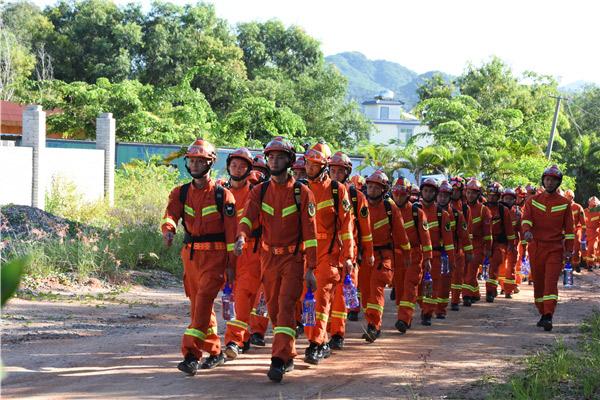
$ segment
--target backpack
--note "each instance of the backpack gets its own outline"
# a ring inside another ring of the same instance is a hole
[[[501,226],[501,233],[497,236],[498,237],[494,240],[499,243],[508,243],[508,239],[505,230],[504,226],[505,210],[508,207],[501,202],[498,202],[499,213]],[[490,202],[486,202],[485,205],[488,206]]]
[[[359,214],[358,205],[358,190],[354,185],[350,185],[349,190],[351,202],[353,208],[354,216],[354,221],[357,231],[357,238],[358,236],[357,245],[357,263],[359,266],[362,262],[363,248],[362,243],[362,239],[360,224],[358,218]]]

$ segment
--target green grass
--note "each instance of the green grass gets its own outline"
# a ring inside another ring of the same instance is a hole
[[[575,346],[569,346],[559,339],[554,345],[544,349],[525,359],[525,370],[513,376],[505,383],[493,385],[487,399],[530,399],[534,400],[551,399],[600,399],[600,311],[595,310],[591,316],[585,319],[581,327],[581,334]]]

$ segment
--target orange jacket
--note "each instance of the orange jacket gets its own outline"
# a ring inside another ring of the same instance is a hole
[[[227,250],[231,252],[234,245],[237,226],[234,197],[230,191],[224,188],[223,202],[224,206],[223,215],[218,211],[215,201],[215,190],[216,184],[209,178],[206,186],[200,190],[191,183],[185,204],[181,204],[179,197],[181,186],[174,188],[169,195],[169,201],[161,223],[161,229],[163,233],[167,231],[176,232],[178,222],[181,218],[190,234],[194,236],[223,233],[225,234],[225,242]],[[231,253],[231,257],[233,261],[233,254]]]
[[[586,231],[586,235],[588,238],[593,236],[600,228],[600,207],[598,206],[592,209],[589,208],[585,209],[585,215],[586,219],[585,223]]]
[[[555,242],[561,245],[563,238],[565,241],[565,248],[569,251],[573,250],[575,236],[574,232],[573,215],[569,207],[570,201],[556,193],[551,193],[544,192],[535,195],[526,201],[524,208],[523,217],[521,224],[523,232],[531,231],[533,235],[533,240],[544,242]]]
[[[263,244],[269,247],[295,248],[300,234],[303,240],[303,251],[306,256],[306,266],[311,269],[316,268],[316,252],[317,248],[315,215],[316,207],[313,193],[304,185],[300,185],[300,193],[301,211],[296,206],[294,192],[294,185],[295,181],[293,177],[289,177],[285,184],[279,184],[271,180],[261,203],[261,190],[263,183],[253,188],[248,197],[241,220],[238,226],[237,236],[243,235],[247,239],[256,223],[262,227],[262,235],[261,240]]]
[[[371,221],[369,213],[369,206],[365,195],[358,189],[356,189],[356,199],[350,197],[351,204],[356,203],[356,210],[352,210],[354,219],[353,230],[354,243],[358,247],[359,240],[363,251],[362,257],[364,259],[368,259],[373,256],[373,240],[371,228]],[[351,196],[350,184],[346,184],[349,196]],[[358,236],[358,227],[360,227],[360,239]],[[358,248],[354,255],[358,256]]]
[[[327,175],[322,180],[318,181],[309,180],[308,185],[314,195],[316,206],[316,235],[318,243],[317,248],[317,253],[319,258],[330,254],[332,259],[337,261],[341,264],[348,259],[354,259],[354,249],[353,226],[351,206],[346,186],[338,184],[338,208],[337,213],[334,207],[334,200],[332,190],[332,181]],[[337,231],[336,238],[333,237],[335,229]],[[333,247],[330,252],[332,242],[333,240]]]
[[[492,240],[492,217],[491,212],[487,206],[479,202],[475,202],[473,205],[469,205],[471,225],[470,237],[474,246],[479,248],[483,243],[483,250],[488,252],[491,248]]]
[[[402,216],[398,208],[395,204],[392,199],[385,199],[374,204],[369,203],[369,210],[371,217],[371,227],[373,238],[373,243],[374,247],[392,245],[394,251],[398,250],[402,252],[407,256],[409,255],[410,243],[405,230]],[[391,218],[393,226],[390,226],[388,217],[384,203],[384,201],[389,203],[392,214]]]
[[[432,259],[432,249],[431,238],[429,233],[428,222],[427,218],[424,212],[421,208],[416,208],[417,213],[413,216],[413,203],[407,201],[404,205],[399,207],[401,213],[404,221],[404,226],[412,249],[417,249],[423,253],[423,260]],[[416,225],[415,222],[415,216],[416,218]]]
[[[454,209],[448,204],[444,209],[449,215],[454,246],[456,252],[462,251],[465,253],[472,254],[474,248],[470,238],[468,224],[465,219],[462,210]],[[456,212],[457,221],[454,214]]]
[[[449,260],[453,261],[455,257],[455,249],[451,227],[451,222],[450,217],[447,212],[443,210],[439,210],[440,215],[438,220],[438,207],[436,203],[432,203],[428,205],[423,202],[422,207],[428,222],[428,226],[433,249],[438,252],[445,249],[449,256]],[[440,227],[439,219],[441,219],[441,225]]]
[[[522,216],[522,211],[521,207],[514,205],[510,210],[511,222],[514,230],[515,238],[512,242],[515,246],[515,249],[519,245],[522,234],[521,224]]]
[[[585,231],[586,227],[585,211],[581,205],[573,201],[572,201],[571,205],[571,209],[573,214],[574,226],[576,232],[580,230],[581,230]]]
[[[500,215],[500,207],[499,203],[492,203],[488,202],[486,205],[489,209],[491,213],[492,217],[492,230],[493,242],[498,242],[498,241],[503,231],[509,243],[513,243],[516,238],[515,230],[512,223],[512,219],[510,211],[507,207],[502,207],[503,213],[503,219]],[[503,227],[502,225],[503,220]]]

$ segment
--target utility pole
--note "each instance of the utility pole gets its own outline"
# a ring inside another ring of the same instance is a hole
[[[553,119],[550,136],[548,144],[546,151],[546,156],[549,161],[551,157],[552,148],[554,140],[555,133],[557,122],[561,101],[562,99],[569,100],[560,96],[554,97],[556,96],[551,96],[551,97],[556,99],[557,100]]]

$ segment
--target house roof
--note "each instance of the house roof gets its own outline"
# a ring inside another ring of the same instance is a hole
[[[403,105],[404,103],[400,101],[392,100],[379,100],[375,99],[377,100],[367,100],[362,102],[361,104],[364,105]]]

